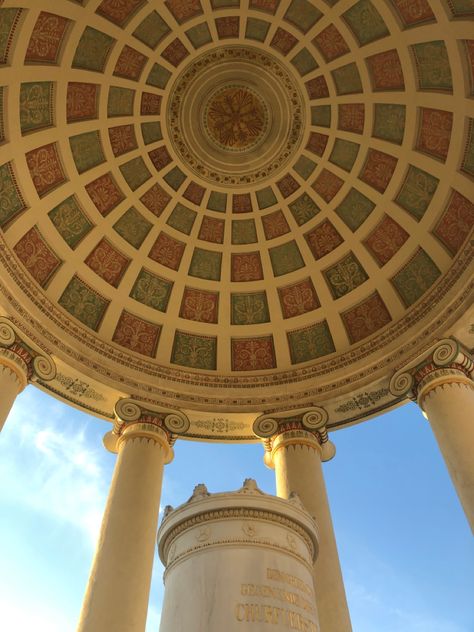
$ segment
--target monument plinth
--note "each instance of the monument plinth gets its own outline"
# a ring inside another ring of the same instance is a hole
[[[312,568],[318,552],[318,539],[316,525],[296,496],[286,500],[268,495],[260,491],[254,481],[248,479],[239,491],[228,493],[209,494],[204,485],[198,485],[189,501],[176,509],[168,508],[158,533],[158,543],[160,558],[166,568],[164,576],[165,590],[160,632],[223,632],[262,631],[268,628],[275,632],[293,630],[316,632],[320,630],[313,587]]]

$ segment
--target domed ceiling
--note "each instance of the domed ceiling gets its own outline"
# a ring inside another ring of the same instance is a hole
[[[108,400],[124,394],[194,410],[261,411],[315,403],[360,389],[373,401],[364,415],[394,403],[385,387],[367,392],[368,384],[385,383],[395,366],[453,326],[466,309],[471,257],[469,236],[474,220],[472,199],[474,168],[474,53],[472,0],[165,0],[5,0],[0,7],[1,114],[0,213],[2,306],[22,330],[55,357],[61,369],[50,390],[102,416],[111,416]],[[98,395],[95,402],[84,397],[79,382]]]

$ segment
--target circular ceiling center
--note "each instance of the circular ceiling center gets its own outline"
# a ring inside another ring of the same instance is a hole
[[[304,102],[296,80],[285,67],[272,55],[250,46],[226,46],[203,54],[190,63],[178,77],[173,85],[168,102],[168,134],[179,159],[193,172],[208,182],[236,186],[259,182],[273,176],[284,168],[294,155],[300,144],[304,129]]]
[[[265,139],[269,123],[268,109],[262,98],[251,87],[240,85],[234,85],[218,89],[212,94],[205,107],[204,125],[211,139],[222,149],[226,151],[242,151],[250,149]]]

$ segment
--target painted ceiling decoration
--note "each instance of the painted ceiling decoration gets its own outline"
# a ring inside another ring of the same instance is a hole
[[[472,250],[474,154],[474,2],[468,0],[114,0],[5,0],[0,3],[0,210],[1,302],[5,311],[63,365],[55,387],[59,396],[68,397],[64,384],[90,377],[90,390],[114,392],[204,410],[261,410],[316,402],[324,391],[338,395],[387,377],[404,353],[413,353],[455,322],[465,309]]]

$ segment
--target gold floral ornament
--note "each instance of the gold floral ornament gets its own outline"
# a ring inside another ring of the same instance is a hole
[[[206,124],[209,134],[222,148],[230,150],[245,150],[257,143],[263,137],[268,125],[268,118],[265,105],[255,92],[246,87],[226,87],[214,94],[209,101],[206,110]]]

